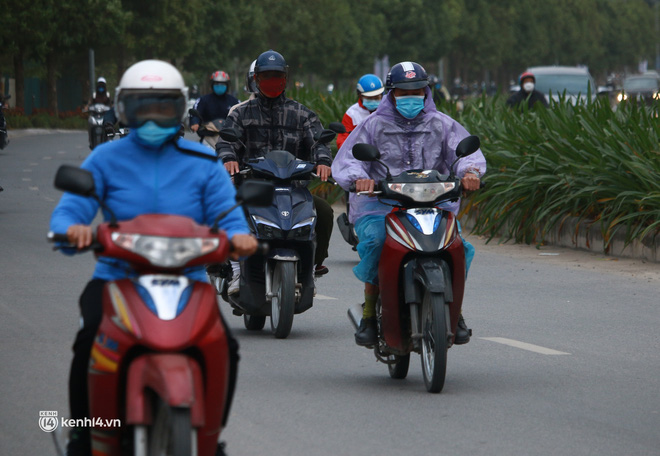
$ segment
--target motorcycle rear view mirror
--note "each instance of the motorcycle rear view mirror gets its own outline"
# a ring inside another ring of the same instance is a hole
[[[236,198],[237,202],[241,202],[248,205],[259,207],[267,207],[271,205],[273,201],[274,191],[275,188],[272,182],[255,180],[247,180],[238,188]]]
[[[358,143],[353,146],[352,152],[354,157],[358,160],[363,161],[377,161],[380,157],[380,153],[376,147],[372,145],[364,143]]]
[[[244,182],[238,189],[236,195],[236,203],[226,210],[217,216],[211,228],[211,233],[216,233],[219,231],[218,222],[239,206],[243,204],[259,207],[266,207],[272,204],[275,188],[273,182],[250,180]]]
[[[118,227],[115,213],[97,196],[95,189],[95,184],[93,176],[91,172],[71,165],[61,165],[56,173],[54,185],[57,189],[82,196],[94,198],[104,210],[108,212],[110,216],[110,227]]]
[[[234,143],[235,142],[239,142],[240,138],[238,132],[233,128],[228,127],[230,128],[225,128],[221,130],[220,130],[219,134],[222,139],[228,142]]]
[[[54,185],[57,189],[83,196],[96,197],[93,175],[89,171],[70,165],[61,165],[56,173]]]
[[[456,149],[456,157],[461,158],[470,155],[477,151],[480,147],[480,140],[478,136],[472,135],[467,137],[460,141]]]
[[[202,119],[202,117],[200,113],[194,108],[192,108],[188,110],[189,115],[196,117],[200,119]]]
[[[328,127],[328,128],[336,133],[340,134],[342,133],[346,133],[346,129],[344,125],[340,122],[331,122]]]
[[[326,144],[330,142],[336,137],[336,133],[332,130],[328,129],[323,129],[320,133],[316,139],[316,143]]]

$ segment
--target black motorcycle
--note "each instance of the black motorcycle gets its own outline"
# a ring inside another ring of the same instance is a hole
[[[267,316],[271,318],[271,328],[275,338],[286,338],[291,330],[294,316],[312,308],[315,291],[314,280],[314,254],[316,246],[315,228],[317,220],[312,195],[306,186],[314,176],[315,164],[298,159],[286,150],[272,150],[263,157],[248,160],[241,174],[249,174],[252,178],[268,180],[275,184],[275,194],[272,205],[268,207],[248,207],[246,215],[252,231],[260,242],[268,245],[268,253],[257,253],[241,263],[241,271],[238,294],[228,295],[228,287],[233,272],[229,265],[219,271],[217,277],[210,272],[211,278],[222,298],[232,306],[234,315],[243,316],[245,327],[249,330],[262,330]],[[230,142],[240,141],[234,129],[226,129],[219,132],[222,138]],[[328,143],[336,136],[332,130],[324,130],[317,139],[317,143]]]
[[[7,123],[5,118],[3,112],[2,112],[5,106],[5,101],[12,97],[9,95],[5,97],[0,96],[0,150],[5,148],[8,145],[9,141],[7,130]]]

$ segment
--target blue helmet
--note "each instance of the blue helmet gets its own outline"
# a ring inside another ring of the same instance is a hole
[[[428,86],[428,77],[424,68],[417,63],[408,61],[398,63],[393,66],[387,76],[386,87],[389,89],[397,88],[411,90],[422,88]]]
[[[267,71],[277,71],[287,73],[288,67],[284,58],[281,54],[277,52],[272,50],[268,50],[260,55],[256,60],[254,70],[256,74]]]
[[[370,97],[378,95],[383,93],[384,89],[383,84],[380,78],[373,74],[364,74],[359,80],[357,84],[357,90],[359,94],[365,96]]]

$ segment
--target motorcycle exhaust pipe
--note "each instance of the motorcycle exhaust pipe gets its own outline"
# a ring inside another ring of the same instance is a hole
[[[362,318],[363,312],[362,304],[356,304],[348,309],[348,317],[351,322],[355,328],[356,332],[359,328],[360,324]]]

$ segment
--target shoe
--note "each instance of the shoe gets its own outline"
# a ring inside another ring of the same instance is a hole
[[[355,334],[355,340],[357,345],[364,346],[368,347],[376,345],[378,339],[376,318],[369,318],[365,319],[363,318],[360,322],[360,326],[358,330]]]
[[[229,296],[230,295],[235,294],[239,292],[239,286],[240,276],[236,273],[231,279],[229,283],[227,292]]]
[[[90,434],[89,429],[78,428],[74,428],[70,431],[66,451],[66,456],[92,456]]]
[[[315,276],[320,276],[328,273],[329,271],[329,269],[325,266],[321,264],[317,265],[316,264],[315,270],[314,272]]]
[[[215,456],[226,456],[226,454],[224,450],[226,446],[226,443],[224,442],[218,442],[216,449]]]
[[[459,345],[465,344],[469,342],[472,334],[472,330],[468,328],[466,324],[462,315],[459,316],[459,317],[454,344]]]

